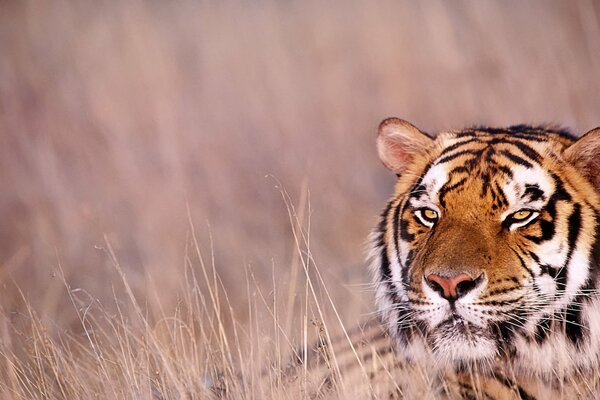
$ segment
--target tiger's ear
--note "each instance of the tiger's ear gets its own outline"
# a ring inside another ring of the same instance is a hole
[[[388,118],[381,122],[378,129],[377,147],[380,159],[387,168],[399,175],[406,170],[407,166],[412,162],[417,155],[425,153],[432,146],[433,141],[430,137],[408,122],[397,118]]]
[[[600,190],[600,127],[597,127],[584,135],[564,151],[564,157],[587,177],[598,190]]]

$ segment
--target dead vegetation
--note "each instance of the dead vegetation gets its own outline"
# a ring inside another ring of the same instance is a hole
[[[222,390],[233,398],[303,397],[307,393],[302,384],[282,396],[274,388],[294,349],[305,347],[319,335],[336,336],[374,313],[364,258],[364,241],[394,181],[376,159],[373,136],[377,123],[386,116],[401,116],[430,131],[473,124],[561,123],[581,133],[600,124],[600,9],[595,1],[473,2],[262,2],[255,4],[212,2],[17,2],[0,3],[0,314],[0,396],[7,399],[100,398],[207,398]]]

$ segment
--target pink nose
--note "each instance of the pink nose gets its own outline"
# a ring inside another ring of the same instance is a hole
[[[446,277],[435,274],[431,274],[426,277],[427,283],[443,297],[449,300],[455,300],[465,294],[476,286],[475,280],[471,276],[463,273],[454,276]]]

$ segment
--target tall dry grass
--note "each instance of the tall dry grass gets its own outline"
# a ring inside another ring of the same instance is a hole
[[[365,238],[393,185],[393,177],[380,166],[373,147],[374,128],[381,119],[395,114],[429,131],[472,124],[504,125],[519,122],[557,122],[582,132],[600,124],[600,7],[596,1],[579,1],[479,2],[260,2],[256,4],[227,2],[1,2],[0,9],[0,303],[2,315],[0,393],[6,398],[204,398],[206,386],[239,385],[228,389],[249,398],[269,396],[271,388],[258,388],[260,365],[284,365],[290,350],[313,340],[312,319],[325,322],[332,335],[372,315],[372,295],[363,261]]]

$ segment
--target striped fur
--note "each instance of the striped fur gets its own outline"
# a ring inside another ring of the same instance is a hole
[[[379,153],[384,164],[398,175],[394,196],[390,200],[372,237],[372,270],[377,289],[378,307],[399,359],[441,374],[469,374],[505,387],[507,381],[522,398],[552,396],[570,386],[569,393],[578,398],[593,398],[600,353],[600,300],[598,296],[598,265],[600,258],[600,129],[591,131],[579,140],[563,130],[521,125],[502,129],[478,128],[441,133],[433,140],[405,121],[390,118],[382,123],[378,140]],[[440,287],[425,277],[432,276],[454,277],[458,274],[471,277],[460,298],[447,300]],[[423,217],[425,211],[435,219]]]

